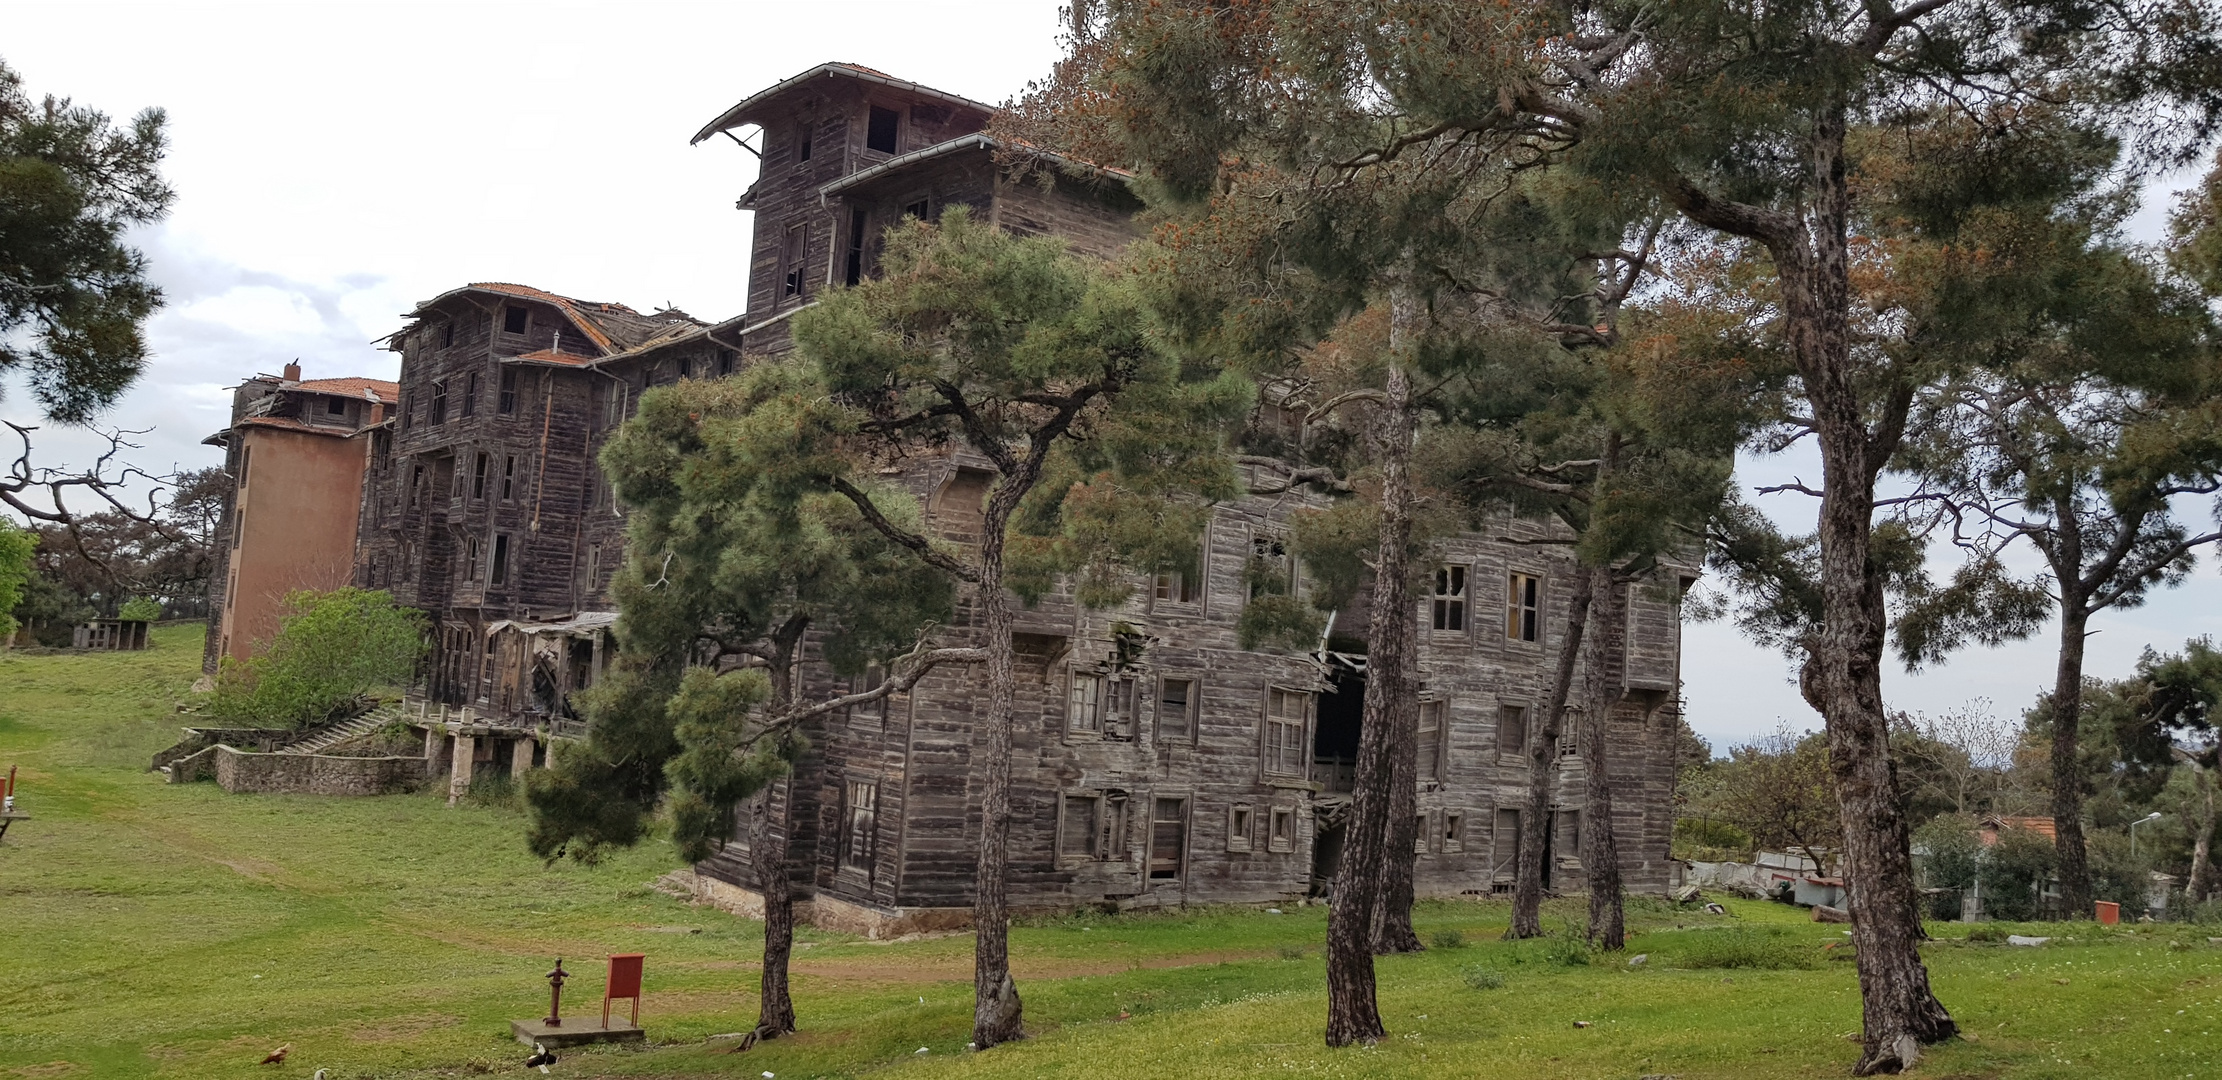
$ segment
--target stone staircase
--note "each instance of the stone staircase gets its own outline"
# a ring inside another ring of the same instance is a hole
[[[349,718],[312,729],[273,752],[280,754],[299,755],[313,755],[346,741],[366,735],[403,716],[403,710],[400,702],[390,702]]]

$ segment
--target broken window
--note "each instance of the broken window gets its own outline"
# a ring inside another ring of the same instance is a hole
[[[529,309],[522,306],[511,305],[505,307],[503,314],[503,332],[511,334],[523,334],[527,332],[529,324]]]
[[[630,391],[630,384],[619,382],[610,385],[607,390],[603,423],[604,428],[613,428],[619,426],[625,418],[626,400]]]
[[[734,368],[735,355],[731,350],[719,349],[717,356],[718,375],[723,376],[732,375]]]
[[[1094,859],[1099,857],[1098,811],[1100,799],[1092,795],[1067,795],[1063,797],[1057,854],[1062,859]]]
[[[896,110],[875,106],[869,109],[866,137],[866,146],[868,150],[891,154],[897,151],[900,116]]]
[[[455,334],[455,323],[451,320],[443,325],[441,335],[441,347],[445,348],[453,346]]]
[[[677,358],[677,377],[681,380],[689,379],[693,377],[692,356],[683,355]]]
[[[1510,573],[1508,583],[1506,633],[1509,639],[1527,642],[1538,641],[1540,578],[1522,573]]]
[[[1068,730],[1076,732],[1101,733],[1103,728],[1104,679],[1101,675],[1077,673],[1072,674],[1068,708]]]
[[[1444,824],[1441,833],[1441,851],[1445,853],[1454,853],[1463,851],[1463,813],[1456,811],[1445,811],[1443,819]]]
[[[783,298],[801,298],[805,293],[804,259],[807,247],[807,225],[797,223],[787,230],[782,260],[784,272]]]
[[[1437,631],[1462,632],[1466,629],[1466,567],[1454,565],[1438,568],[1435,578],[1432,628]]]
[[[813,132],[810,124],[806,121],[798,128],[796,146],[796,159],[798,163],[809,162],[812,156],[813,140]]]
[[[1557,747],[1558,756],[1562,758],[1576,757],[1579,753],[1579,744],[1576,730],[1580,722],[1579,714],[1571,712],[1563,722],[1569,730],[1559,735]]]
[[[1157,706],[1155,739],[1160,742],[1187,742],[1193,738],[1197,700],[1197,683],[1194,679],[1165,677],[1160,679],[1159,701]]]
[[[493,545],[489,583],[496,586],[506,584],[509,570],[510,538],[506,535],[495,535]]]
[[[475,404],[480,386],[480,375],[476,371],[467,374],[465,391],[460,406],[459,415],[466,418],[475,415]]]
[[[515,367],[506,367],[502,370],[499,387],[498,413],[505,415],[514,414],[517,405],[518,371]]]
[[[851,781],[847,784],[845,798],[845,826],[840,842],[839,864],[842,868],[862,870],[869,873],[873,866],[876,819],[876,782]]]
[[[1500,756],[1517,756],[1525,753],[1527,742],[1527,708],[1516,705],[1501,705],[1498,712],[1497,735],[1497,750]]]
[[[346,399],[337,396],[326,399],[327,414],[343,416],[346,412],[347,404]]]
[[[1103,731],[1106,737],[1131,740],[1135,736],[1136,698],[1136,684],[1134,678],[1106,678],[1104,685]]]
[[[1419,702],[1419,710],[1416,773],[1419,782],[1429,782],[1442,780],[1442,766],[1447,740],[1447,703],[1438,700]]]
[[[587,549],[585,564],[586,568],[585,591],[591,592],[599,588],[602,550],[599,545],[590,545]]]
[[[1150,879],[1177,879],[1183,872],[1186,843],[1186,798],[1158,798],[1154,800],[1148,873]]]
[[[502,476],[500,486],[500,499],[504,502],[513,501],[515,484],[517,459],[514,455],[505,455]]]
[[[1268,689],[1264,737],[1264,771],[1268,774],[1299,777],[1305,774],[1305,729],[1311,695],[1305,692],[1274,687]]]
[[[1293,807],[1275,806],[1271,812],[1268,849],[1274,852],[1288,852],[1292,850],[1295,830],[1295,811]]]
[[[474,459],[471,497],[474,501],[485,499],[491,456],[485,452],[478,452]]]
[[[844,281],[847,286],[858,286],[862,281],[864,252],[867,238],[868,214],[863,208],[856,208],[851,211],[849,226]]]
[[[1275,530],[1259,529],[1252,536],[1252,554],[1247,574],[1248,594],[1251,600],[1263,595],[1284,595],[1290,592],[1293,584],[1293,563],[1289,556],[1288,542],[1285,534]]]
[[[1237,803],[1230,808],[1226,849],[1231,852],[1248,852],[1252,850],[1252,834],[1254,819],[1254,808],[1249,804]]]
[[[1160,602],[1193,603],[1197,600],[1196,587],[1188,575],[1178,570],[1158,572],[1154,582],[1154,598]]]
[[[476,536],[468,538],[466,545],[466,581],[474,584],[478,582],[482,565],[481,556],[481,542]]]
[[[922,221],[930,221],[930,204],[928,199],[922,198],[905,205],[903,212],[905,217],[912,218]]]
[[[443,380],[433,382],[431,388],[432,395],[428,418],[428,423],[434,425],[443,424],[446,417],[447,401],[447,383]]]

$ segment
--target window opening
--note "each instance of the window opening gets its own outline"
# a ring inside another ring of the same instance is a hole
[[[1186,843],[1186,800],[1179,798],[1159,798],[1154,800],[1148,877],[1158,880],[1179,878],[1182,874]]]
[[[407,497],[409,509],[416,509],[420,503],[420,495],[424,479],[424,468],[421,464],[413,466],[411,478]]]
[[[1271,812],[1269,840],[1269,850],[1275,852],[1290,852],[1293,847],[1295,813],[1291,807],[1274,807]]]
[[[1521,811],[1513,808],[1498,808],[1495,812],[1492,833],[1491,870],[1493,878],[1508,881],[1517,873],[1517,863],[1521,841]]]
[[[1499,755],[1524,755],[1528,737],[1527,732],[1527,708],[1516,705],[1503,705],[1498,709],[1497,746]]]
[[[444,348],[453,346],[455,334],[455,323],[451,320],[443,325],[440,345]]]
[[[507,583],[509,564],[509,537],[505,535],[497,535],[494,539],[491,565],[490,584],[503,585]]]
[[[1430,852],[1431,826],[1428,813],[1422,812],[1415,815],[1414,836],[1414,853],[1419,854],[1425,854]]]
[[[491,455],[485,452],[480,452],[475,455],[473,470],[472,491],[471,496],[473,500],[484,500],[490,466]]]
[[[1289,557],[1286,537],[1282,533],[1261,530],[1252,536],[1252,556],[1247,576],[1249,598],[1254,599],[1263,595],[1284,595],[1290,592],[1293,581],[1293,565]]]
[[[803,264],[807,241],[807,225],[797,224],[789,228],[786,236],[783,260],[785,267],[783,297],[798,298],[804,296],[805,288]]]
[[[1448,810],[1444,816],[1444,824],[1441,835],[1442,839],[1441,850],[1447,853],[1463,851],[1462,837],[1463,813]]]
[[[732,351],[721,349],[718,353],[718,375],[725,376],[732,374],[734,367],[734,355]]]
[[[1136,684],[1132,678],[1110,678],[1104,682],[1104,702],[1103,731],[1107,738],[1131,739],[1135,736]]]
[[[1512,573],[1509,577],[1506,632],[1509,639],[1530,642],[1538,641],[1538,626],[1540,579],[1531,575]]]
[[[1103,705],[1104,679],[1100,675],[1076,673],[1072,675],[1068,715],[1068,729],[1072,731],[1099,733],[1103,730]]]
[[[468,538],[466,545],[466,580],[472,583],[478,582],[482,566],[481,555],[481,541],[476,536]]]
[[[863,276],[863,257],[867,237],[868,215],[864,209],[859,208],[851,210],[848,238],[846,265],[844,278],[845,284],[852,287],[860,284]]]
[[[479,392],[480,382],[480,375],[476,372],[472,372],[467,375],[465,392],[460,405],[459,415],[463,417],[472,417],[475,413],[475,403]]]
[[[866,138],[866,146],[868,150],[891,154],[897,151],[900,115],[894,110],[873,105],[869,111]]]
[[[916,201],[906,204],[903,211],[904,216],[922,221],[931,221],[929,200],[923,198]]]
[[[1304,745],[1305,724],[1310,695],[1306,692],[1269,687],[1265,725],[1265,771],[1270,774],[1301,776],[1305,774]]]
[[[839,866],[869,872],[873,867],[874,845],[876,826],[876,782],[851,781],[847,784],[846,797],[845,826],[841,840]]]
[[[529,324],[529,310],[521,306],[510,305],[505,307],[503,315],[503,332],[511,334],[526,334]]]
[[[1094,796],[1068,795],[1063,798],[1063,811],[1058,844],[1058,855],[1063,858],[1093,859],[1098,857],[1099,837],[1097,815],[1100,800]]]
[[[813,132],[810,124],[806,123],[801,126],[797,136],[797,163],[807,162],[811,160],[813,144]]]
[[[1254,808],[1248,804],[1235,804],[1230,808],[1229,825],[1226,847],[1229,852],[1247,852],[1252,850],[1252,830],[1254,815]]]
[[[512,502],[514,495],[514,486],[517,458],[513,455],[505,455],[503,471],[500,487],[500,499],[504,502]]]
[[[1154,588],[1155,600],[1180,603],[1194,603],[1197,597],[1195,585],[1187,575],[1180,570],[1159,572],[1155,577]]]
[[[505,367],[502,371],[499,386],[498,413],[506,415],[515,413],[517,401],[518,370],[513,367]]]
[[[344,415],[347,407],[346,399],[338,397],[327,398],[326,406],[328,415]]]
[[[248,486],[250,473],[252,446],[246,446],[241,449],[238,485],[242,489]]]
[[[1196,683],[1193,679],[1161,677],[1155,736],[1159,742],[1187,741],[1192,738],[1194,727],[1194,710],[1197,700]]]
[[[439,425],[444,423],[446,417],[447,399],[447,385],[445,381],[435,381],[432,385],[432,398],[427,422],[432,425]]]
[[[625,383],[615,383],[610,386],[605,401],[604,428],[613,428],[619,426],[625,418],[626,400],[630,392],[630,385]]]
[[[1439,631],[1462,632],[1466,629],[1466,566],[1445,566],[1436,571],[1433,607],[1433,629]]]

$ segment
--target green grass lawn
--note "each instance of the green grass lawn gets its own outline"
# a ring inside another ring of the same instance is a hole
[[[656,893],[648,883],[678,865],[669,845],[654,842],[595,867],[544,867],[523,850],[521,815],[503,806],[449,807],[435,794],[360,799],[228,795],[210,784],[166,786],[144,764],[178,734],[175,707],[198,669],[198,628],[169,627],[142,654],[0,656],[0,768],[21,765],[20,804],[34,814],[0,840],[0,1077],[308,1077],[521,1075],[506,1021],[545,1009],[544,973],[558,954],[575,974],[568,1012],[598,1008],[603,954],[648,953],[644,1019],[656,1046],[568,1055],[557,1076],[1008,1077],[1276,1076],[1586,1078],[1843,1076],[1857,1054],[1858,996],[1851,965],[1822,950],[1843,935],[1776,904],[1734,903],[1728,918],[1639,903],[1630,951],[1650,956],[1639,968],[1552,942],[1501,943],[1502,904],[1428,903],[1417,914],[1423,938],[1457,930],[1467,944],[1381,961],[1382,1006],[1393,1036],[1373,1049],[1322,1048],[1324,909],[1204,910],[1181,916],[1076,916],[1017,927],[1012,949],[1034,1039],[968,1056],[970,939],[962,936],[880,945],[804,930],[794,966],[802,1033],[736,1056],[706,1049],[703,1037],[753,1023],[757,926]],[[1972,1037],[1936,1049],[1920,1073],[1940,1077],[2222,1077],[2222,950],[2206,940],[2222,928],[2150,927],[2131,933],[2078,924],[2031,929],[2057,939],[2038,950],[1969,941],[1952,925],[1926,951],[1937,990]],[[255,1064],[282,1043],[294,1046],[285,1066]]]

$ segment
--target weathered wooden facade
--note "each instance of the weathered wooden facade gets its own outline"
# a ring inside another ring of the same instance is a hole
[[[885,228],[958,205],[1006,230],[1064,237],[1078,250],[1108,256],[1134,237],[1137,202],[1117,172],[999,150],[986,131],[990,107],[851,65],[827,63],[729,108],[695,137],[731,136],[760,158],[758,175],[738,204],[756,214],[745,313],[714,325],[498,284],[471,285],[422,304],[392,343],[404,355],[400,410],[379,432],[364,503],[358,576],[436,614],[443,635],[424,694],[490,732],[563,731],[570,691],[590,682],[610,647],[607,584],[623,545],[623,512],[593,468],[594,453],[646,388],[681,378],[717,377],[788,346],[786,320],[824,291],[874,275]],[[1260,569],[1308,587],[1285,542],[1289,513],[1322,500],[1299,492],[1242,499],[1215,509],[1198,575],[1151,578],[1123,609],[1090,612],[1061,594],[1021,613],[1011,892],[1019,907],[1288,901],[1315,893],[1340,849],[1364,676],[1362,642],[1291,653],[1241,649],[1234,625]],[[1436,591],[1418,604],[1424,669],[1419,888],[1425,894],[1492,893],[1509,881],[1528,771],[1527,747],[1556,653],[1571,563],[1561,546],[1531,544],[1553,526],[1510,517],[1437,545]],[[816,921],[876,934],[957,922],[969,903],[977,827],[973,674],[943,670],[906,694],[828,721],[769,811],[788,834],[792,881]],[[1692,571],[1671,569],[1633,593],[1614,649],[1630,692],[1614,717],[1615,828],[1631,889],[1665,889],[1679,658],[1677,595]],[[974,529],[991,472],[960,454],[916,467],[904,478],[941,531],[959,542]],[[1587,763],[1569,751],[1558,758],[1551,866],[1574,869]],[[704,892],[745,908],[754,883],[743,837],[697,868]],[[1134,664],[1116,666],[1115,624],[1154,640]],[[848,688],[822,672],[809,682],[820,693]],[[1361,610],[1341,614],[1342,628],[1364,627]]]

